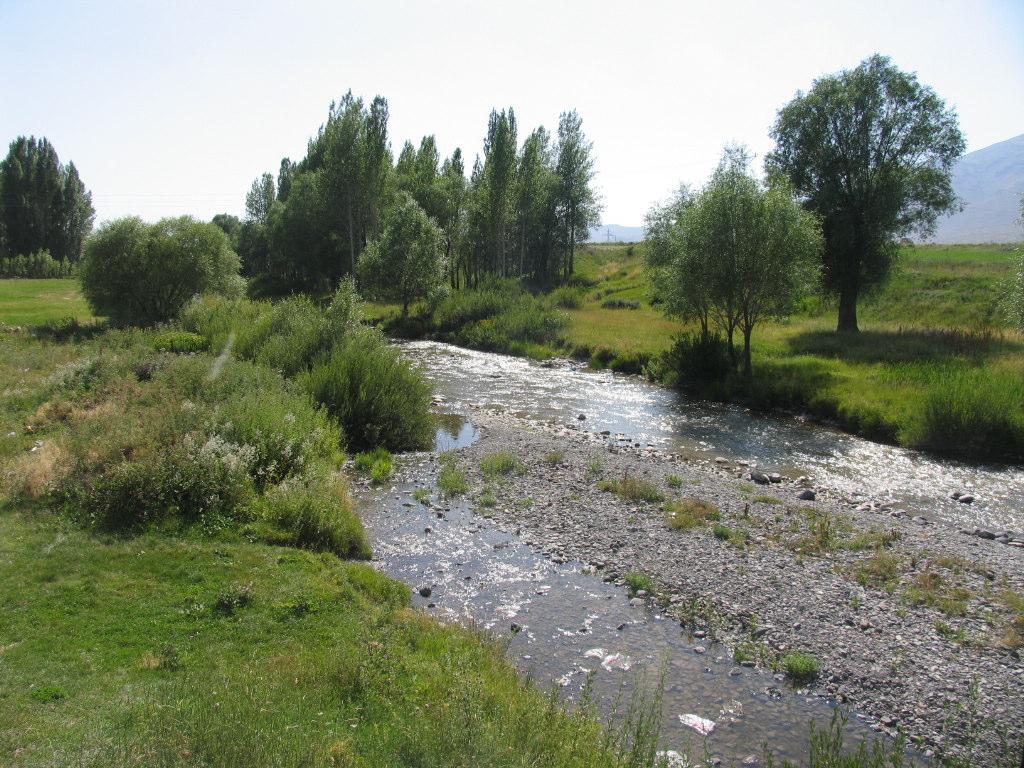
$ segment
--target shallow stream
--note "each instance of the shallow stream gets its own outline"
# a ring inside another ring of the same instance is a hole
[[[468,419],[438,433],[436,453],[404,456],[398,482],[381,490],[362,485],[357,491],[378,562],[385,571],[414,587],[416,603],[440,618],[479,627],[507,640],[510,659],[545,689],[557,685],[567,699],[577,699],[589,673],[593,673],[593,696],[604,714],[625,712],[636,683],[663,687],[663,746],[686,754],[719,756],[729,763],[759,764],[762,744],[769,744],[779,758],[806,757],[809,722],[826,725],[836,703],[797,691],[773,674],[735,664],[725,647],[691,636],[652,606],[631,601],[625,591],[576,563],[555,563],[527,540],[474,512],[470,501],[443,502],[436,492],[437,452],[468,445],[479,437]],[[697,458],[746,460],[766,471],[812,476],[817,484],[853,497],[862,495],[960,527],[979,525],[1020,530],[1024,516],[1024,473],[1019,469],[948,462],[891,446],[880,445],[792,417],[766,416],[733,406],[688,402],[675,393],[630,376],[590,371],[567,361],[547,364],[428,342],[403,343],[404,352],[434,380],[445,411],[469,415],[474,407],[499,408],[527,419],[580,426],[623,444],[640,444]],[[845,730],[851,743],[873,735],[855,713]],[[973,506],[958,504],[947,497],[954,490],[969,491],[979,498]],[[419,487],[436,491],[422,503],[411,496]],[[708,735],[699,733],[704,720],[715,724]]]

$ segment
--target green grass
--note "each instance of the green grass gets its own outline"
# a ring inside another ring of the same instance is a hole
[[[836,306],[830,301],[812,300],[788,322],[760,324],[754,334],[754,381],[704,388],[699,393],[708,398],[741,401],[763,408],[801,409],[836,422],[849,431],[875,439],[957,456],[984,458],[1016,458],[1024,455],[1024,337],[1001,326],[995,307],[1001,284],[1009,275],[1014,261],[1013,249],[1003,246],[917,246],[903,249],[898,270],[887,285],[861,302],[861,333],[853,337],[834,334]],[[568,310],[567,349],[599,366],[636,372],[667,349],[686,327],[665,317],[652,301],[652,291],[642,263],[641,247],[592,245],[578,255],[577,272],[593,284],[581,309]],[[641,303],[637,310],[626,312],[599,306],[608,295]]]
[[[523,462],[511,452],[502,450],[485,456],[481,462],[481,470],[487,476],[493,478],[515,474],[520,476],[526,473],[526,468]]]
[[[0,754],[21,766],[66,765],[282,766],[397,765],[416,759],[431,765],[479,765],[624,766],[595,720],[583,714],[568,714],[521,679],[504,659],[500,646],[472,633],[439,624],[407,608],[408,589],[370,567],[304,552],[239,542],[208,542],[151,534],[131,540],[98,540],[52,516],[7,511],[0,515],[0,592],[8,609],[0,631],[5,689],[0,699]]]
[[[465,473],[458,466],[456,457],[453,453],[449,452],[441,455],[439,460],[441,467],[438,477],[438,488],[446,498],[450,498],[468,493],[469,484]]]
[[[813,655],[803,652],[796,651],[785,654],[779,661],[786,676],[798,684],[806,684],[817,678],[820,673],[820,666],[818,661]]]
[[[73,318],[83,322],[94,319],[92,313],[81,292],[77,278],[58,279],[0,279],[0,325],[22,326],[43,324],[69,318]]]
[[[676,530],[689,530],[697,527],[709,521],[717,521],[720,517],[720,511],[713,505],[695,498],[684,498],[665,504],[666,520],[669,527]]]
[[[62,765],[199,767],[455,765],[653,766],[655,719],[637,710],[643,729],[604,730],[589,708],[570,713],[519,676],[496,641],[409,610],[409,588],[351,557],[367,557],[370,550],[338,469],[339,430],[300,388],[267,368],[231,359],[214,370],[211,356],[155,353],[152,333],[126,330],[68,343],[43,342],[24,332],[0,334],[0,423],[7,438],[0,444],[0,648],[0,762],[21,767]],[[384,458],[379,451],[358,461],[372,471]],[[453,456],[445,455],[441,465],[454,471]]]
[[[635,595],[642,591],[648,594],[653,594],[656,586],[651,576],[645,573],[638,571],[633,571],[626,574],[624,578],[625,584],[631,595]]]
[[[664,500],[664,495],[657,485],[651,482],[635,476],[631,476],[627,473],[620,479],[608,479],[599,481],[597,485],[602,490],[614,493],[624,500],[631,501],[643,501],[651,503],[657,503]]]

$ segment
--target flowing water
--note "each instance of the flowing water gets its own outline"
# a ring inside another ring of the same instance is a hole
[[[441,502],[437,494],[424,504],[411,497],[416,488],[436,488],[437,461],[431,456],[416,454],[402,458],[401,480],[388,489],[359,488],[356,492],[379,566],[390,575],[412,585],[416,604],[438,618],[480,628],[508,640],[508,657],[545,690],[556,686],[567,701],[577,701],[591,671],[594,704],[612,720],[626,712],[634,690],[662,690],[662,747],[693,756],[715,755],[731,764],[762,755],[761,744],[769,744],[777,757],[796,759],[806,754],[810,722],[827,725],[833,714],[832,702],[797,692],[769,673],[735,664],[724,646],[690,637],[678,624],[647,605],[632,605],[624,590],[589,573],[578,563],[556,563],[515,534],[474,513],[469,502]],[[870,729],[854,717],[845,730],[851,744],[866,738]],[[695,716],[715,723],[707,739],[679,716]],[[468,424],[460,440],[442,432],[438,443],[460,445],[475,434]],[[423,586],[431,590],[425,598],[417,591]]]
[[[762,470],[813,477],[816,484],[852,497],[860,495],[891,504],[909,513],[963,528],[984,527],[999,531],[1024,529],[1024,468],[972,464],[935,458],[919,452],[873,442],[799,418],[758,413],[736,406],[686,400],[674,391],[648,383],[639,377],[592,370],[567,361],[543,364],[520,358],[468,350],[436,342],[421,341],[402,344],[407,356],[423,368],[453,411],[472,406],[496,407],[531,419],[578,424],[593,432],[610,431],[615,436],[691,457],[753,461]],[[977,498],[970,506],[949,498],[954,491],[968,492]],[[586,415],[586,421],[576,421],[579,414]]]
[[[699,756],[705,751],[736,763],[761,753],[762,742],[771,745],[777,756],[798,759],[806,754],[809,722],[828,723],[835,703],[794,690],[770,673],[736,665],[724,647],[688,636],[680,626],[647,605],[632,605],[625,591],[591,574],[579,563],[555,563],[526,540],[475,513],[469,502],[441,502],[436,492],[437,463],[433,453],[404,456],[398,483],[384,490],[364,486],[356,490],[380,567],[415,588],[429,588],[429,596],[415,595],[415,603],[437,617],[475,626],[507,639],[510,659],[545,689],[556,685],[567,699],[577,699],[591,674],[595,701],[605,714],[624,711],[635,685],[663,686],[662,745]],[[914,452],[870,442],[793,418],[763,416],[737,407],[691,402],[636,377],[589,371],[568,362],[545,364],[430,342],[412,342],[402,347],[435,383],[446,410],[467,413],[471,406],[498,408],[535,420],[574,424],[582,413],[586,429],[609,432],[621,440],[697,457],[752,461],[764,470],[813,476],[817,484],[854,496],[859,492],[958,526],[1023,527],[1024,475],[1019,469],[975,466],[933,459]],[[477,429],[467,420],[438,431],[437,452],[459,447],[477,440]],[[863,739],[872,731],[854,715],[845,732],[852,743]],[[947,499],[952,490],[970,490],[979,498],[972,507]],[[411,497],[418,487],[436,491],[422,504]],[[695,726],[715,723],[706,738]]]

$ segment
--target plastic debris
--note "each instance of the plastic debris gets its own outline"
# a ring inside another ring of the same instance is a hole
[[[694,729],[703,735],[708,735],[714,730],[716,723],[711,720],[703,718],[695,714],[684,714],[679,716],[679,719],[682,724]]]
[[[602,660],[601,665],[606,671],[611,671],[617,669],[624,671],[628,671],[631,667],[631,661],[629,657],[622,654],[617,653],[608,655]]]

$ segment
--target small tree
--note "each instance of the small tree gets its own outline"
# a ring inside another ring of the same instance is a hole
[[[440,229],[408,193],[400,193],[394,208],[386,220],[382,234],[367,247],[359,262],[360,282],[368,295],[377,299],[401,303],[403,316],[407,315],[410,302],[425,298],[445,283],[446,267],[442,253],[442,237]]]
[[[705,337],[709,318],[725,331],[731,352],[736,331],[743,334],[743,371],[746,378],[752,376],[751,337],[757,322],[769,317],[781,317],[791,312],[795,301],[810,285],[822,244],[819,223],[794,200],[791,190],[783,183],[764,186],[749,174],[749,157],[743,149],[729,149],[705,189],[689,202],[682,193],[667,209],[657,209],[649,219],[655,225],[654,260],[661,263],[656,272],[669,312],[700,319]]]
[[[915,75],[899,71],[887,57],[874,55],[855,68],[818,79],[808,94],[799,94],[780,111],[772,133],[777,145],[765,162],[769,172],[786,175],[808,209],[821,216],[824,234],[823,281],[839,298],[838,331],[857,331],[857,300],[863,291],[885,280],[891,270],[900,238],[915,232],[925,234],[931,232],[939,215],[955,208],[956,200],[951,181],[952,165],[965,149],[956,114],[929,88],[920,84]]]
[[[227,235],[217,226],[186,217],[164,219],[151,225],[134,216],[105,223],[86,243],[80,278],[84,295],[95,313],[106,316],[115,324],[146,325],[172,319],[192,296],[207,292],[240,294],[244,286],[239,275],[239,258],[230,247]]]

